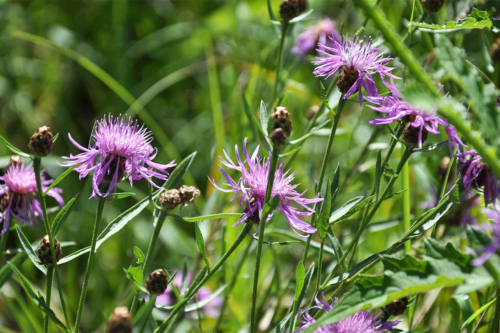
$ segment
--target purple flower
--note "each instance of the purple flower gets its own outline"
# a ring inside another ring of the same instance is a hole
[[[341,43],[341,38],[336,29],[336,23],[327,17],[323,18],[325,19],[319,21],[315,24],[309,27],[304,32],[299,35],[296,41],[296,46],[292,50],[293,53],[298,55],[304,57],[312,50],[318,46],[318,43],[324,45],[333,46],[333,43],[329,40],[328,36],[332,36],[333,40]]]
[[[378,106],[369,106],[372,110],[387,114],[382,118],[378,118],[370,121],[369,124],[374,125],[387,125],[398,121],[403,120],[413,127],[418,134],[418,146],[422,149],[422,144],[428,133],[439,134],[439,125],[443,125],[448,136],[450,154],[451,153],[454,157],[453,148],[460,152],[461,147],[466,147],[460,138],[454,126],[450,125],[443,119],[437,116],[436,111],[428,112],[424,111],[413,106],[407,102],[399,98],[400,95],[395,86],[391,86],[390,89],[394,95],[382,97],[367,97],[364,99]]]
[[[0,218],[0,222],[3,222],[2,235],[6,232],[10,224],[11,217],[16,219],[22,224],[32,225],[32,221],[39,223],[38,216],[43,216],[40,203],[35,197],[35,193],[38,192],[35,175],[33,167],[26,167],[22,164],[9,164],[4,175],[0,180],[4,183],[0,185],[0,196],[3,196],[0,207],[2,211]],[[59,194],[63,191],[58,188],[53,188],[46,194],[55,198],[62,208],[64,204],[63,197]],[[44,179],[43,170],[41,176],[42,188],[44,192],[53,181]]]
[[[248,220],[255,223],[260,223],[260,217],[262,213],[266,191],[271,157],[271,152],[268,159],[257,157],[259,147],[256,148],[251,157],[249,156],[246,146],[247,139],[244,139],[243,149],[245,160],[241,160],[237,144],[235,149],[237,164],[232,161],[224,150],[227,161],[220,157],[221,162],[227,168],[218,167],[227,181],[225,185],[230,187],[230,189],[219,188],[212,179],[211,181],[216,188],[224,192],[234,193],[231,202],[240,191],[243,194],[240,199],[240,205],[245,213],[239,221],[234,226],[238,225]],[[275,170],[274,182],[271,197],[279,196],[280,202],[278,209],[285,215],[292,230],[300,236],[307,237],[296,231],[300,231],[310,235],[318,230],[299,218],[314,214],[316,203],[323,200],[318,195],[312,199],[301,198],[304,193],[299,193],[295,191],[299,184],[292,185],[295,173],[288,175],[289,171],[285,173],[283,171],[284,164],[282,164]],[[242,174],[236,183],[226,172],[227,169],[237,170]],[[292,201],[306,209],[305,213],[290,205]],[[309,204],[313,204],[312,208],[308,206]]]
[[[352,41],[348,40],[347,35],[342,43],[337,42],[334,36],[328,36],[333,43],[331,47],[320,42],[317,51],[326,57],[319,57],[313,64],[317,66],[313,73],[318,77],[329,77],[335,73],[341,68],[344,68],[337,84],[344,95],[344,100],[359,90],[359,100],[361,105],[362,97],[361,87],[364,87],[369,96],[378,96],[378,92],[372,74],[378,73],[385,85],[390,87],[384,76],[391,78],[391,82],[395,79],[399,79],[390,72],[394,69],[383,65],[393,58],[383,57],[383,53],[379,54],[377,51],[381,48],[372,48],[372,41],[371,37],[366,40],[366,36],[360,43],[357,35]]]
[[[496,199],[500,199],[499,181],[490,168],[482,160],[482,158],[476,151],[472,150],[461,154],[460,159],[465,162],[459,167],[458,171],[461,175],[462,181],[464,186],[467,191],[471,191],[471,187],[479,188],[484,186],[484,195],[485,205],[491,204],[495,204]],[[466,156],[470,157],[466,160],[465,160]]]
[[[71,160],[60,165],[67,166],[81,165],[75,169],[80,175],[80,179],[85,177],[93,170],[93,193],[91,197],[102,196],[107,196],[116,189],[116,185],[124,176],[129,175],[130,186],[134,185],[132,181],[144,178],[154,186],[159,188],[150,178],[155,177],[161,180],[166,180],[168,176],[166,169],[175,166],[174,161],[164,165],[152,162],[157,153],[157,149],[152,147],[151,143],[153,139],[152,133],[144,125],[140,126],[129,117],[120,115],[117,119],[109,114],[108,121],[105,116],[101,121],[97,121],[97,127],[92,136],[93,144],[92,148],[86,149],[76,142],[69,133],[69,138],[73,144],[84,152],[76,156],[62,157]],[[109,184],[106,193],[102,194],[98,186],[104,181]]]
[[[382,333],[397,326],[400,321],[382,321],[377,314],[367,312],[365,309],[338,322],[320,327],[313,331],[316,333],[361,333],[359,332],[368,333]],[[319,309],[328,312],[332,310],[337,302],[337,299],[333,300],[331,306],[325,299],[324,294],[322,294],[322,300],[315,299],[317,305],[303,311],[299,316],[299,322],[304,325],[297,331],[300,332],[315,322],[315,319],[307,312],[312,309]]]
[[[491,224],[484,224],[475,226],[476,229],[481,229],[486,230],[491,232],[491,243],[485,246],[479,250],[482,254],[478,257],[470,261],[473,266],[479,266],[484,264],[500,247],[500,215],[496,210],[485,209],[484,212],[493,223]]]

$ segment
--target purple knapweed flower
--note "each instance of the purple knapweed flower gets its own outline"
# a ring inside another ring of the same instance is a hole
[[[344,100],[359,90],[359,98],[360,106],[362,103],[362,93],[361,88],[364,87],[369,96],[378,96],[378,92],[372,74],[378,74],[385,86],[390,87],[385,77],[389,77],[393,83],[393,79],[399,79],[390,72],[394,69],[385,65],[384,64],[393,58],[383,57],[383,53],[378,53],[379,48],[373,48],[371,36],[367,41],[366,36],[361,42],[357,36],[351,41],[345,37],[343,42],[337,42],[334,37],[328,36],[333,43],[333,47],[320,43],[317,51],[326,57],[320,57],[312,63],[317,66],[313,73],[318,77],[324,77],[328,78],[342,68],[343,70],[339,77],[337,84],[338,88],[344,95]]]
[[[245,213],[239,221],[233,225],[238,225],[248,220],[254,223],[260,224],[260,217],[262,213],[267,186],[271,156],[271,152],[268,159],[256,157],[260,147],[257,147],[250,158],[246,146],[247,139],[245,138],[243,148],[245,160],[241,160],[237,144],[235,149],[237,164],[232,161],[224,150],[227,161],[220,157],[221,162],[226,168],[219,166],[221,172],[227,181],[227,186],[232,187],[229,189],[224,189],[217,186],[213,180],[210,180],[215,187],[223,192],[234,193],[231,202],[240,191],[243,194],[240,199],[240,205]],[[285,216],[293,231],[300,236],[305,237],[308,235],[302,235],[298,231],[308,234],[314,233],[317,229],[299,218],[309,216],[314,213],[316,203],[322,201],[318,194],[314,199],[301,198],[304,193],[299,193],[295,190],[299,184],[292,185],[295,173],[288,175],[289,171],[283,172],[284,164],[282,164],[275,170],[274,182],[271,197],[279,196],[280,200],[278,208]],[[242,174],[236,183],[226,172],[227,169],[237,170]],[[297,208],[292,206],[290,202],[294,202],[307,210],[301,213]],[[311,207],[307,206],[310,204],[314,205]]]
[[[485,246],[478,251],[482,254],[478,257],[470,261],[473,266],[479,266],[484,264],[500,247],[500,215],[497,211],[489,209],[485,209],[484,212],[490,220],[491,220],[492,224],[487,224],[475,225],[474,228],[479,229],[486,230],[491,232],[491,243]]]
[[[491,204],[495,204],[496,199],[500,199],[499,179],[495,175],[487,164],[482,161],[482,158],[476,151],[472,150],[461,154],[460,158],[464,163],[459,167],[458,171],[461,176],[463,184],[466,190],[470,191],[472,187],[479,188],[484,186],[484,195],[485,205]],[[466,155],[470,158],[465,159]]]
[[[370,313],[364,310],[332,324],[322,326],[312,331],[316,333],[381,333],[386,332],[399,324],[400,320],[392,321],[382,321],[380,316],[374,313]],[[308,312],[310,309],[318,309],[327,312],[331,311],[337,302],[337,299],[333,300],[331,306],[325,299],[324,294],[322,294],[322,301],[315,297],[316,305],[306,310],[302,311],[299,315],[299,322],[303,324],[298,332],[302,331],[316,321]]]
[[[292,50],[293,53],[298,55],[304,57],[311,51],[318,47],[318,44],[330,46],[333,46],[333,42],[331,42],[329,36],[331,36],[335,41],[340,42],[342,40],[336,29],[336,23],[327,17],[319,21],[315,24],[309,27],[302,33],[298,37],[296,41],[296,46]]]
[[[3,222],[2,235],[6,232],[10,224],[11,217],[17,219],[21,225],[26,224],[31,226],[33,222],[39,223],[38,217],[43,215],[40,203],[35,197],[35,193],[38,192],[35,173],[33,167],[26,167],[22,164],[12,164],[7,167],[4,177],[0,177],[0,180],[4,183],[0,185],[0,196],[3,196],[0,206],[2,211],[0,218],[0,222]],[[63,190],[53,187],[47,194],[55,199],[61,207],[65,204],[60,194]],[[44,179],[43,170],[41,176],[42,188],[44,192],[53,181]]]
[[[82,165],[74,169],[80,174],[80,179],[85,177],[93,170],[93,192],[91,197],[101,196],[106,197],[116,188],[116,183],[129,173],[130,186],[134,185],[132,181],[144,178],[155,187],[160,188],[149,178],[154,177],[164,181],[169,177],[166,169],[175,166],[174,161],[164,165],[153,162],[158,150],[152,147],[153,135],[144,125],[140,126],[129,117],[120,115],[117,119],[110,115],[107,120],[105,116],[101,121],[97,121],[96,129],[92,136],[93,144],[92,148],[88,149],[79,144],[68,134],[69,138],[74,145],[84,152],[78,155],[63,158],[71,160],[60,164],[66,166]],[[109,184],[106,193],[102,194],[98,186],[104,181]]]

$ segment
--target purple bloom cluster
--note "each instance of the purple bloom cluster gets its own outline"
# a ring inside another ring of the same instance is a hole
[[[80,179],[84,178],[92,171],[94,172],[93,179],[93,193],[91,197],[107,196],[116,189],[116,185],[125,175],[129,175],[130,186],[134,185],[132,181],[144,178],[154,186],[159,188],[150,178],[155,177],[161,180],[166,180],[168,176],[166,169],[176,166],[174,161],[164,165],[153,162],[158,150],[152,147],[153,135],[143,124],[140,128],[138,123],[126,115],[115,118],[109,114],[108,119],[104,118],[97,122],[96,130],[92,137],[93,145],[90,149],[85,148],[76,142],[69,133],[69,138],[73,144],[84,152],[78,155],[63,158],[71,160],[63,163],[63,166],[81,165],[74,169],[80,174]],[[109,185],[105,194],[101,193],[99,186],[105,180]]]
[[[296,46],[292,50],[293,53],[298,55],[302,57],[306,56],[310,51],[318,47],[318,44],[332,46],[334,42],[330,42],[329,35],[334,41],[341,42],[341,37],[338,33],[336,29],[336,23],[327,17],[323,18],[325,19],[319,21],[315,24],[309,27],[309,28],[299,35],[296,41]],[[320,45],[319,48],[323,48]]]
[[[367,41],[366,36],[361,42],[357,36],[351,41],[345,37],[343,42],[337,42],[334,36],[328,36],[333,43],[333,47],[320,43],[317,51],[326,57],[319,57],[313,64],[317,66],[313,73],[318,77],[324,77],[328,78],[342,68],[350,70],[358,75],[355,81],[350,88],[344,95],[344,100],[359,90],[359,100],[361,105],[362,97],[361,87],[364,87],[369,96],[378,96],[378,93],[372,74],[378,73],[385,86],[390,87],[385,78],[389,77],[393,83],[393,79],[399,79],[390,72],[394,69],[384,64],[393,58],[383,57],[383,53],[378,53],[379,48],[373,48],[371,36]]]
[[[491,220],[494,223],[490,224],[475,225],[474,228],[490,231],[492,239],[490,244],[480,249],[481,255],[471,261],[471,264],[475,266],[479,266],[484,264],[500,247],[500,215],[496,210],[485,209],[484,212]]]
[[[376,333],[382,333],[387,331],[398,325],[400,321],[382,321],[378,315],[363,310],[344,319],[338,322],[320,327],[313,331],[316,333]],[[298,332],[300,332],[315,322],[315,319],[307,312],[312,309],[318,309],[327,312],[331,311],[337,302],[337,299],[333,300],[331,306],[325,299],[324,294],[322,294],[322,300],[319,300],[316,296],[316,305],[306,310],[302,311],[299,317],[299,322],[303,324]]]
[[[234,193],[231,202],[240,191],[243,194],[240,199],[240,205],[245,213],[235,226],[249,220],[259,223],[263,208],[267,185],[271,156],[269,152],[269,159],[261,158],[257,157],[259,147],[256,148],[251,157],[249,155],[246,146],[247,139],[244,139],[243,151],[245,159],[243,162],[240,156],[237,144],[235,149],[237,164],[232,161],[224,150],[227,161],[220,157],[220,159],[225,168],[219,166],[220,170],[227,182],[225,185],[230,187],[230,189],[224,189],[217,186],[213,180],[210,180],[216,188],[224,192]],[[317,229],[299,218],[313,215],[316,203],[323,200],[318,195],[312,199],[301,198],[305,192],[299,193],[295,190],[299,184],[292,185],[295,173],[289,174],[283,171],[284,164],[281,164],[275,171],[274,182],[271,197],[278,196],[281,201],[278,208],[286,217],[293,231],[300,236],[306,237],[298,232],[299,231],[309,234],[316,232]],[[230,169],[236,170],[242,174],[236,183],[225,170]],[[291,205],[292,201],[306,209],[303,213]],[[311,207],[307,206],[310,204],[314,205]]]
[[[3,222],[2,235],[6,232],[10,224],[11,217],[16,219],[22,224],[32,225],[32,221],[39,223],[38,217],[43,216],[40,203],[35,197],[35,193],[38,192],[35,175],[33,167],[26,167],[22,164],[9,164],[4,175],[0,180],[4,183],[0,185],[0,196],[4,196],[1,201],[2,214],[0,217],[0,222]],[[47,194],[55,199],[62,207],[64,203],[61,193],[61,189],[53,187]],[[44,179],[43,170],[41,176],[42,188],[44,192],[53,181]]]

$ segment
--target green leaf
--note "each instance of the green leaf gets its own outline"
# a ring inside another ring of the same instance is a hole
[[[271,4],[271,0],[267,0],[267,4],[269,16],[272,21],[276,21],[276,18],[273,12]]]
[[[374,196],[373,195],[363,200],[362,201],[363,197],[357,197],[349,201],[331,215],[329,220],[330,224],[336,224],[348,218],[356,213],[364,207],[373,200]]]
[[[190,285],[188,290],[187,294],[190,294],[193,288],[195,288],[201,281],[204,277],[208,268],[207,266],[203,266],[196,277],[195,278]],[[183,276],[183,278],[188,278]]]
[[[331,207],[335,203],[339,189],[340,183],[340,163],[338,163],[335,171],[331,185],[330,184],[331,190]]]
[[[120,199],[128,197],[133,196],[136,194],[132,192],[122,192],[120,193],[113,193],[108,196],[107,199],[110,200]]]
[[[311,9],[310,10],[296,17],[289,21],[289,23],[295,23],[299,22],[303,20],[311,14],[311,13],[315,10]]]
[[[0,288],[8,281],[10,277],[12,272],[11,265],[14,265],[16,267],[20,267],[28,257],[27,257],[26,253],[18,253],[9,261],[10,265],[2,265],[4,266],[0,268]]]
[[[210,274],[210,262],[206,252],[205,245],[205,244],[202,233],[198,225],[198,223],[195,223],[195,236],[198,247],[203,257],[209,274]]]
[[[189,312],[196,311],[200,309],[201,309],[212,301],[216,298],[226,289],[229,284],[225,284],[218,289],[214,292],[210,294],[210,296],[205,299],[204,299],[193,304],[191,304],[185,307],[184,312]]]
[[[382,252],[372,255],[367,258],[361,262],[357,264],[352,268],[351,268],[348,272],[346,268],[341,275],[335,277],[329,281],[326,285],[326,286],[335,285],[346,280],[351,278],[357,275],[358,271],[359,272],[376,261],[380,258],[380,255],[385,253],[385,251],[382,251]]]
[[[58,213],[53,222],[52,229],[52,233],[55,238],[66,220],[70,213],[76,201],[79,197],[80,194],[76,194]]]
[[[238,218],[238,219],[242,217],[242,213],[218,213],[220,214],[215,214],[202,216],[190,217],[184,217],[177,215],[169,214],[169,216],[173,216],[180,219],[185,222],[200,222],[218,219],[225,218]]]
[[[379,150],[377,157],[376,165],[375,184],[375,196],[377,203],[379,199],[379,197],[380,186],[382,175],[382,171],[383,171],[382,167],[381,150]]]
[[[492,305],[496,302],[496,297],[492,299],[492,300],[485,304],[477,310],[466,320],[465,320],[460,328],[460,332],[462,331],[470,324],[479,316],[485,311]]]
[[[464,321],[465,319],[470,317],[474,313],[472,303],[468,295],[453,295],[450,300],[449,304],[450,306],[451,318],[454,319],[450,321],[449,332],[461,332],[460,327],[460,323]],[[472,332],[473,327],[474,326],[470,325],[466,328],[468,332]]]
[[[263,101],[261,101],[260,108],[260,121],[262,130],[265,137],[268,137],[269,135],[268,130],[268,126],[269,116],[265,105]]]
[[[7,262],[7,263],[13,271],[19,280],[20,283],[26,293],[31,299],[50,319],[65,332],[71,333],[71,331],[58,319],[54,313],[46,304],[42,297],[39,297],[35,292],[28,281],[24,276],[17,268],[13,263]]]
[[[397,299],[407,296],[421,293],[438,288],[459,286],[455,293],[468,293],[485,287],[494,282],[484,267],[473,266],[469,263],[471,256],[460,252],[450,243],[443,245],[432,239],[425,239],[426,253],[421,261],[409,256],[401,258],[393,256],[383,256],[384,272],[377,276],[359,276],[353,288],[342,297],[331,311],[326,313],[305,329],[302,333],[309,333],[321,326],[334,323],[360,311],[379,308]]]
[[[5,139],[4,137],[0,136],[0,142],[4,144],[7,148],[17,155],[24,157],[30,158],[33,157],[29,154],[25,153],[18,149]]]
[[[480,11],[475,8],[474,7],[471,16],[457,21],[447,21],[444,25],[434,24],[430,24],[423,22],[411,22],[410,25],[411,26],[419,27],[421,30],[439,33],[443,33],[450,32],[458,30],[467,29],[492,29],[492,22],[489,17],[488,13],[485,11]]]
[[[106,227],[101,233],[98,237],[98,240],[96,246],[96,252],[102,243],[110,237],[118,232],[123,228],[134,218],[138,215],[148,206],[151,201],[149,200],[155,200],[160,194],[163,189],[160,189],[153,193],[153,198],[147,197],[140,201],[135,205],[130,208],[116,218],[110,223]],[[68,262],[90,251],[90,247],[86,247],[67,256],[62,258],[58,263],[60,265]]]
[[[64,171],[60,176],[56,178],[44,192],[44,195],[47,195],[48,192],[58,184],[69,174],[76,168],[80,165],[74,165]]]
[[[58,138],[60,133],[58,131],[53,137],[53,143],[55,143],[56,142]]]
[[[291,312],[286,315],[271,332],[272,333],[282,333],[286,327],[293,313]]]
[[[144,289],[139,287],[142,287],[144,279],[144,275],[142,269],[142,264],[144,261],[144,255],[142,251],[136,246],[134,246],[133,250],[135,258],[137,259],[137,262],[129,267],[125,272],[126,272],[127,278],[134,282],[134,287],[136,291],[137,292]]]
[[[20,228],[19,225],[15,225],[17,234],[22,246],[26,252],[26,253],[35,266],[46,275],[47,273],[47,268],[43,265],[39,259],[37,254],[33,249],[29,241]]]
[[[328,231],[329,223],[328,225],[330,215],[331,207],[331,190],[332,190],[331,186],[326,186],[326,190],[325,188],[326,193],[323,202],[321,206],[321,212],[318,221],[317,227],[320,238],[323,239],[326,237],[327,229]],[[327,180],[327,185],[329,182],[329,180]]]
[[[296,274],[296,282],[295,297],[295,301],[298,301],[298,299],[302,291],[302,289],[304,285],[305,273],[305,269],[303,264],[301,260],[298,265],[297,267]]]
[[[135,256],[137,260],[137,264],[142,264],[144,262],[145,258],[144,254],[141,249],[136,246],[134,246],[133,251]]]
[[[405,189],[398,191],[391,194],[385,197],[383,201],[385,201],[392,198],[396,197],[408,190],[409,189]]]
[[[458,186],[454,186],[451,190],[449,194],[450,198],[451,201],[456,204],[460,204],[460,197],[459,188]]]
[[[177,188],[180,184],[184,175],[187,171],[191,165],[197,153],[196,151],[195,151],[187,157],[180,163],[178,164],[173,172],[169,177],[167,181],[164,186],[164,188],[168,189]]]
[[[343,255],[343,251],[342,249],[339,241],[332,230],[328,230],[327,234],[334,250],[335,251],[335,255],[337,262],[340,262],[340,260]],[[342,261],[341,267],[341,272],[344,273],[347,271],[347,266],[345,262],[346,261]]]
[[[328,110],[334,115],[335,115],[335,111],[332,108],[329,103],[329,97],[325,88],[322,81],[320,81],[320,92],[323,103]]]
[[[149,294],[148,290],[143,286],[142,287],[142,283],[138,283],[140,282],[136,280],[136,275],[135,277],[134,273],[138,273],[134,270],[130,271],[130,267],[128,270],[124,268],[123,267],[123,271],[125,272],[127,278],[134,283],[134,286],[136,290],[139,290],[147,294]]]

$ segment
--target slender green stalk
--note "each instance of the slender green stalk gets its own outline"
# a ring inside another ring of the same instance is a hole
[[[143,321],[139,331],[139,333],[143,333],[148,321],[156,302],[157,296],[158,295],[151,295],[148,302],[146,312],[143,316],[144,316],[142,319]]]
[[[500,297],[498,297],[499,294],[500,296],[500,287],[497,286],[497,296],[496,300],[495,305],[495,310],[493,319],[490,325],[490,329],[489,332],[492,333],[498,333],[500,329],[499,325],[500,319]]]
[[[77,313],[74,330],[75,333],[78,333],[83,311],[88,285],[95,255],[95,251],[97,240],[99,228],[106,199],[105,197],[99,197],[98,205],[96,213],[96,216],[94,228],[92,236],[91,245],[88,262],[86,267],[84,280],[80,297]]]
[[[154,227],[153,234],[150,240],[150,242],[146,253],[145,258],[143,265],[142,270],[144,274],[148,274],[149,265],[152,259],[154,250],[162,227],[167,216],[167,212],[162,210],[158,215],[155,222]],[[135,293],[132,303],[131,308],[131,313],[133,314],[137,311],[138,301],[138,293]]]
[[[403,213],[404,229],[405,231],[409,229],[411,225],[410,208],[411,210],[410,191],[410,184],[409,169],[409,165],[406,163],[401,172],[402,180],[402,188],[407,189],[403,194]],[[411,253],[411,240],[408,240],[404,246],[406,255]]]
[[[258,286],[262,249],[265,230],[266,225],[266,221],[262,221],[262,215],[261,220],[258,239],[256,262],[255,263],[254,276],[252,298],[251,316],[250,327],[250,333],[254,333],[256,330],[256,321],[257,323],[256,313],[257,309],[256,309]],[[274,178],[276,168],[279,156],[280,148],[273,147],[267,185],[265,198],[264,201],[264,206],[269,202],[273,188]]]
[[[54,271],[53,267],[48,267],[47,269],[46,282],[46,303],[49,308],[50,306],[51,297],[53,280]],[[48,316],[45,316],[44,321],[44,333],[48,333],[49,331],[49,320]]]
[[[455,157],[453,158],[452,158],[448,166],[446,174],[441,187],[440,196],[440,200],[444,197],[446,190],[446,188],[451,170],[456,159],[456,157]],[[436,234],[437,224],[434,224],[431,235],[432,239],[436,237]],[[453,149],[453,155],[457,154],[456,153],[456,149]]]
[[[288,21],[283,21],[282,26],[282,34],[281,39],[278,56],[278,61],[276,71],[276,75],[273,93],[272,103],[274,103],[277,97],[280,78],[280,73],[283,54],[284,45],[286,37],[287,32],[290,24],[289,25]]]
[[[2,265],[3,261],[3,254],[5,250],[7,240],[9,233],[9,228],[7,228],[6,232],[0,238],[0,266]]]
[[[166,319],[153,333],[157,333],[164,332],[169,326],[170,322],[175,319],[178,313],[184,309],[184,306],[196,293],[217,271],[222,265],[231,255],[242,242],[250,229],[251,229],[252,225],[251,223],[245,223],[244,227],[232,245],[228,250],[221,258],[217,264],[213,266],[212,270],[202,279],[198,285],[194,286],[190,291]]]

